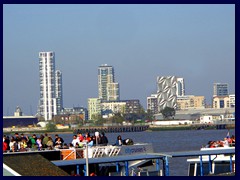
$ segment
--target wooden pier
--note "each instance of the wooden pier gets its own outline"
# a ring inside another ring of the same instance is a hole
[[[235,124],[194,124],[190,126],[192,127],[190,128],[199,130],[206,129],[220,129],[218,130],[225,129],[231,129],[235,128]]]
[[[82,127],[74,130],[74,134],[78,133],[79,132],[83,133],[90,132],[88,133],[93,133],[97,131],[100,132],[109,133],[126,132],[137,132],[146,131],[149,127],[149,125],[134,125],[130,126],[128,125],[126,126],[94,126]]]

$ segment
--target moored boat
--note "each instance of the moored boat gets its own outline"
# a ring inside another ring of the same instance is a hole
[[[228,143],[224,145],[224,141],[217,141],[216,145],[213,145],[215,142],[210,141],[207,146],[201,148],[200,150],[204,152],[204,151],[213,152],[212,155],[207,155],[199,156],[199,158],[195,158],[187,159],[187,161],[189,164],[188,171],[188,175],[191,176],[196,176],[217,175],[229,173],[231,173],[229,174],[235,173],[235,154],[224,154],[229,150],[234,150],[235,153],[235,144],[231,143],[232,144],[228,144]],[[215,155],[214,152],[218,152]],[[221,152],[223,153],[218,153]]]

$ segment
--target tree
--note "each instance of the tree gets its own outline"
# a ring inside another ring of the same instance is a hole
[[[147,114],[146,112],[145,119],[148,120],[154,120],[154,117],[152,111],[149,109],[147,109]]]
[[[113,119],[112,120],[116,123],[121,123],[125,120],[123,116],[119,113],[115,113],[113,117],[112,116]]]
[[[102,118],[100,118],[94,122],[95,124],[95,125],[99,126],[103,126],[104,123],[106,123],[106,119]]]
[[[47,131],[53,132],[54,131],[57,129],[55,124],[51,122],[49,122],[46,126]]]
[[[93,113],[91,120],[95,121],[94,122],[102,118],[102,115],[98,113],[94,114]]]
[[[170,107],[166,107],[159,112],[162,113],[164,119],[173,118],[174,118],[175,114],[175,109]]]

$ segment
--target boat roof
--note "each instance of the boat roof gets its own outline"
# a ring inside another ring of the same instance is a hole
[[[156,159],[165,157],[163,155],[147,154],[138,154],[136,155],[124,155],[108,157],[93,158],[89,158],[88,161],[89,164],[93,164],[110,163],[117,162],[132,161],[146,159]],[[86,164],[86,160],[84,157],[84,159],[66,160],[63,161],[61,160],[50,161],[54,164],[58,166],[76,165],[84,165]]]
[[[214,158],[216,157],[211,157],[211,160],[215,162],[221,162],[221,163],[225,161],[225,162],[229,162],[230,160],[230,158],[225,156],[226,157],[218,157]],[[193,163],[197,163],[201,161],[200,160],[199,158],[195,158],[191,159],[187,159],[187,162]],[[202,161],[205,162],[209,162],[209,158],[203,158]],[[233,156],[232,159],[232,161],[235,161],[235,156]]]
[[[233,149],[222,149],[211,151],[213,150],[208,150],[200,151],[202,150],[196,151],[171,152],[155,153],[149,153],[133,155],[125,155],[109,157],[93,158],[88,158],[88,163],[91,164],[111,163],[115,162],[119,162],[132,161],[139,160],[158,159],[162,159],[166,157],[187,157],[194,156],[209,155],[228,154],[235,154],[235,148],[231,148]],[[85,165],[86,163],[86,159],[76,159],[74,160],[58,160],[50,161],[54,164],[58,166],[78,165]]]
[[[166,156],[169,157],[183,157],[196,156],[207,155],[211,155],[228,154],[235,154],[235,148],[230,148],[232,149],[222,149],[206,150],[191,151],[175,152],[166,152]]]

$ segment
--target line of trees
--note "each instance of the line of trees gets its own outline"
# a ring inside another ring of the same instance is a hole
[[[122,124],[124,121],[132,123],[135,123],[135,121],[139,120],[143,121],[147,120],[151,121],[154,120],[154,114],[148,109],[146,113],[143,107],[142,107],[138,113],[126,113],[128,114],[114,113],[112,117],[107,118],[103,118],[101,114],[96,114],[92,116],[92,120],[86,121],[90,124],[93,124],[99,126],[100,126],[107,123],[108,124]],[[175,109],[170,107],[166,107],[160,111],[164,119],[174,119],[175,113]],[[47,125],[47,129],[51,131],[55,130],[56,128],[54,124],[59,123],[65,123],[61,122],[65,120],[59,119],[62,121],[57,121],[57,118],[54,118],[53,121],[55,123],[50,123]],[[76,123],[80,125],[78,126],[82,126],[84,123],[84,121],[82,120],[76,120]]]
[[[116,113],[111,117],[106,119],[107,118],[102,118],[102,116],[100,115],[93,116],[93,120],[96,120],[96,125],[101,125],[104,123],[110,122],[115,123],[121,123],[124,121],[133,122],[139,119],[143,120],[154,120],[154,114],[148,109],[146,113],[142,107],[141,110],[140,109],[139,113],[130,113],[126,114]],[[163,108],[160,112],[163,116],[164,119],[174,119],[175,115],[176,112],[174,108],[168,107]]]

